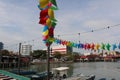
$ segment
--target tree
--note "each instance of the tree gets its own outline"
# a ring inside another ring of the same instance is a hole
[[[53,56],[58,59],[60,59],[62,55],[61,54],[61,53],[56,51]]]
[[[34,50],[30,55],[34,57],[35,58],[37,58],[46,59],[47,55],[45,50]]]
[[[9,56],[10,55],[8,50],[0,50],[0,54],[4,56]]]
[[[76,52],[70,53],[69,51],[64,57],[66,58],[67,61],[71,61],[71,60],[74,60],[74,54],[78,54]],[[79,53],[78,53],[79,54]]]
[[[47,54],[46,51],[42,50],[40,58],[42,59],[46,59],[47,58]]]
[[[74,51],[73,56],[74,61],[76,61],[80,59],[80,57],[79,53],[75,52]]]

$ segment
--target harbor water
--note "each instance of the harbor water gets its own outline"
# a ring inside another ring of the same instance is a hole
[[[81,63],[83,62],[79,62],[75,63],[63,63],[51,64],[50,67],[53,68],[57,67],[66,66],[70,68],[68,71],[68,75],[71,76],[77,75],[81,73],[84,75],[88,75],[95,74],[96,76],[95,80],[99,80],[101,78],[106,78],[106,80],[111,80],[113,78],[117,79],[115,80],[120,80],[120,63],[118,62],[89,62]],[[32,70],[36,70],[37,72],[41,72],[45,71],[47,66],[45,65],[47,64],[37,64],[35,65],[31,65],[29,69]]]

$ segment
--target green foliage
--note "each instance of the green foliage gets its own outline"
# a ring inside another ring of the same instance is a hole
[[[0,50],[0,54],[3,56],[9,56],[10,54],[8,50]]]
[[[79,55],[79,53],[77,52],[73,52],[73,55]]]
[[[76,52],[74,52],[73,55],[73,60],[76,61],[80,59],[80,54]]]
[[[78,52],[74,52],[72,53],[68,53],[65,55],[68,61],[73,61],[74,59],[74,58],[78,57],[79,59],[79,53]]]
[[[58,59],[60,59],[62,55],[61,54],[61,53],[56,51],[53,56]]]
[[[67,61],[72,61],[74,58],[72,53],[68,53],[63,57],[65,57]]]
[[[74,56],[71,54],[69,54],[68,57],[68,61],[70,61],[74,59]]]
[[[47,55],[46,51],[44,50],[34,50],[31,54],[31,56],[34,56],[32,57],[37,58],[46,59]]]

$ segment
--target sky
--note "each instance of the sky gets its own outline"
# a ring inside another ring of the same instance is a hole
[[[55,11],[54,10],[55,16],[55,17],[57,20],[57,24],[55,28],[54,33],[55,37],[59,38],[63,40],[72,41],[78,43],[79,41],[83,43],[87,43],[86,42],[90,43],[94,42],[95,43],[102,43],[100,42],[113,44],[115,43],[118,44],[120,41],[120,36],[119,34],[120,30],[120,26],[112,27],[103,30],[95,31],[94,30],[102,28],[107,28],[105,27],[112,26],[118,24],[120,24],[120,4],[119,6],[120,0],[56,0],[59,9]],[[29,44],[33,45],[33,49],[42,49],[46,47],[42,41],[42,32],[43,26],[39,24],[38,25],[39,19],[39,15],[40,11],[37,6],[38,6],[39,2],[38,0],[0,0],[0,42],[3,42],[6,49],[14,50],[14,49],[18,50],[18,45],[21,41],[23,45],[24,44]],[[93,30],[93,32],[83,33],[89,31],[90,31]],[[52,46],[57,45],[53,43]],[[78,33],[81,33],[79,36]]]

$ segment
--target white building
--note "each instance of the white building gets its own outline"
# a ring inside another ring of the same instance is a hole
[[[55,46],[51,47],[52,51],[52,55],[53,54],[56,52],[60,52],[62,54],[66,54],[67,50],[66,46],[58,45],[60,46]]]
[[[62,46],[64,45],[60,45],[56,46],[51,46],[50,52],[52,53],[50,54],[54,54],[56,52],[60,52],[61,54],[65,54],[69,52],[73,53],[72,52],[72,47]],[[43,50],[48,50],[46,48]]]
[[[32,50],[32,45],[22,45],[21,51],[21,55],[30,55],[30,54]]]

